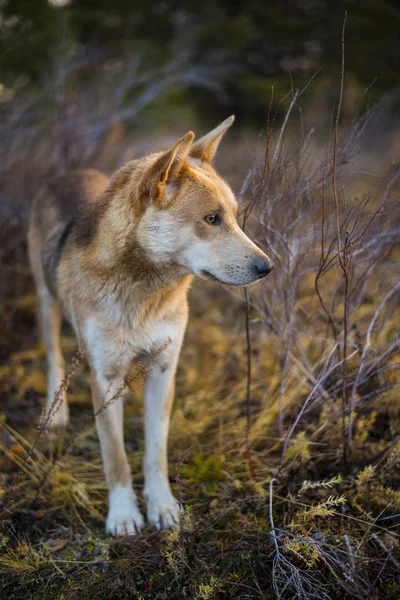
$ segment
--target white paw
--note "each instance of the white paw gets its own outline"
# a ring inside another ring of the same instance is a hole
[[[131,487],[125,487],[118,484],[110,494],[109,503],[109,510],[106,525],[106,531],[115,536],[133,535],[143,529],[144,525],[143,517],[137,505],[136,497]]]
[[[150,524],[155,526],[158,529],[166,529],[175,527],[179,520],[180,506],[172,494],[168,486],[163,483],[154,483],[150,486],[147,486],[144,493],[147,507],[147,519]]]

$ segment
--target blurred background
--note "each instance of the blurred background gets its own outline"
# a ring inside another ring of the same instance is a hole
[[[120,99],[128,105],[145,85],[163,75],[163,85],[156,91],[164,108],[158,118],[162,126],[169,122],[177,110],[189,111],[211,122],[235,111],[240,123],[258,126],[264,121],[272,84],[278,98],[290,89],[290,75],[296,87],[301,88],[315,71],[322,69],[312,93],[316,95],[319,109],[330,108],[337,91],[331,86],[340,71],[340,41],[345,10],[348,14],[346,41],[346,73],[352,87],[344,107],[346,115],[354,112],[358,94],[376,79],[370,93],[372,101],[395,90],[399,83],[400,55],[400,7],[396,0],[339,1],[317,0],[261,0],[241,1],[213,0],[176,2],[172,0],[155,1],[97,0],[2,0],[0,4],[1,16],[1,103],[8,102],[18,91],[29,86],[45,92],[59,61],[74,58],[74,71],[64,84],[71,86],[103,71],[104,85],[116,85],[123,76],[125,84]]]
[[[182,133],[186,126],[207,128],[233,112],[238,116],[236,130],[251,127],[258,131],[264,126],[272,89],[275,104],[292,88],[302,89],[314,74],[316,79],[303,96],[305,128],[311,120],[323,137],[337,96],[341,62],[341,37],[345,11],[349,14],[346,26],[346,86],[342,115],[349,120],[360,110],[360,98],[364,106],[385,98],[387,123],[381,123],[381,131],[399,112],[400,32],[400,10],[397,0],[338,1],[318,0],[259,0],[239,1],[217,0],[192,1],[102,0],[0,0],[0,102],[4,111],[23,97],[29,104],[29,115],[36,108],[36,119],[57,120],[70,137],[89,154],[88,142],[97,144],[112,127],[120,127],[119,136],[123,135],[122,129],[142,135]],[[283,103],[276,118],[281,118],[286,107]],[[73,153],[70,147],[64,153]]]

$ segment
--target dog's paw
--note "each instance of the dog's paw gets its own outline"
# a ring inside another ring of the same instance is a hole
[[[106,523],[106,531],[115,536],[133,535],[141,531],[144,526],[144,519],[138,507],[136,497],[131,487],[124,487],[118,484],[110,494],[110,501],[109,511]]]
[[[162,485],[152,485],[148,491],[145,491],[145,495],[147,510],[147,519],[150,524],[155,526],[158,529],[166,529],[173,528],[178,522],[181,508],[169,489],[165,485],[161,484]]]

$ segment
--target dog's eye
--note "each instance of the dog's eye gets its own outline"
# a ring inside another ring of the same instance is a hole
[[[218,225],[221,223],[221,219],[219,215],[213,214],[208,214],[204,219],[208,224],[213,225]]]

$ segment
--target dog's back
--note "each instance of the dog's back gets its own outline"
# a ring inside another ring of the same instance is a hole
[[[46,183],[41,189],[33,203],[29,231],[29,248],[31,264],[34,271],[37,284],[46,286],[53,296],[57,296],[57,271],[63,250],[71,233],[86,206],[98,202],[101,195],[108,183],[108,178],[100,172],[95,170],[76,170],[55,178]]]

